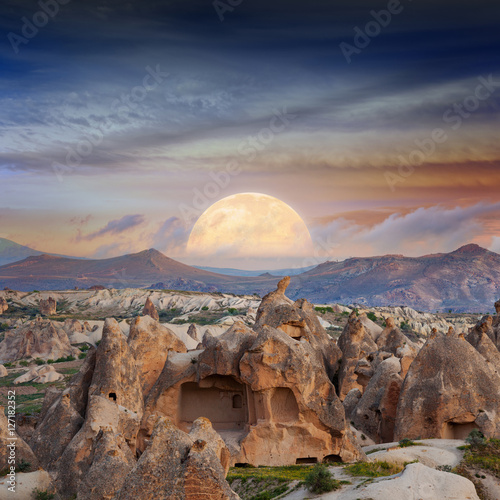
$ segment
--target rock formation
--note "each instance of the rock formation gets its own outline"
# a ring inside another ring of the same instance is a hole
[[[146,399],[139,443],[140,450],[145,447],[153,431],[153,425],[159,415],[169,417],[176,426],[185,431],[189,430],[197,418],[206,417],[223,438],[231,452],[231,463],[251,463],[259,465],[286,465],[322,459],[333,456],[346,461],[355,460],[364,457],[347,427],[343,407],[328,376],[328,370],[337,365],[340,352],[320,325],[312,308],[306,301],[292,302],[284,296],[287,280],[281,281],[277,290],[264,298],[257,314],[257,322],[253,330],[241,322],[237,322],[225,333],[219,337],[205,336],[199,350],[182,354],[170,353],[162,373]]]
[[[340,350],[332,340],[321,325],[312,305],[306,299],[299,299],[294,302],[285,296],[286,289],[290,282],[290,277],[285,277],[279,282],[276,290],[266,295],[262,300],[257,313],[254,328],[258,333],[266,325],[284,332],[291,338],[297,341],[307,341],[313,348],[321,353],[323,357],[323,362],[329,376],[333,377],[338,369],[341,356]]]
[[[56,314],[57,304],[56,300],[50,296],[46,299],[41,299],[39,303],[39,310],[41,315],[46,316],[51,316]]]
[[[500,386],[500,378],[476,349],[472,345],[457,337],[438,336],[428,340],[411,365],[402,387],[396,418],[395,439],[410,438],[465,438],[473,428],[479,428],[485,436],[498,436],[500,432],[500,422],[497,416],[500,412],[500,396],[498,390]]]
[[[12,330],[6,332],[4,340],[0,344],[0,362],[14,361],[19,359],[28,358],[56,359],[71,355],[76,356],[79,354],[79,350],[71,346],[68,337],[66,333],[59,323],[39,318],[38,318]]]
[[[4,377],[8,375],[8,372],[4,365],[1,365],[0,363],[0,378]]]
[[[150,316],[153,320],[159,321],[159,315],[153,303],[150,298],[151,297],[148,297],[145,303],[142,313],[142,315],[146,316],[146,315]]]
[[[8,310],[8,304],[5,298],[4,297],[0,297],[0,315],[1,315]]]
[[[371,363],[365,362],[358,366],[359,362],[370,354],[377,351],[377,345],[370,334],[366,331],[362,321],[352,312],[346,325],[338,341],[338,345],[342,353],[342,359],[338,377],[339,389],[339,396],[342,401],[352,389],[359,389],[362,393],[368,383],[369,379],[373,373],[363,373],[364,364],[371,368]]]
[[[225,478],[227,470],[221,463],[221,457],[228,457],[229,453],[223,442],[206,419],[196,419],[189,434],[183,432],[165,418],[159,418],[155,425],[149,446],[140,458],[135,467],[127,476],[121,489],[116,496],[116,500],[155,500],[159,498],[175,498],[217,500],[238,500],[239,496],[232,492]]]
[[[401,365],[400,360],[396,357],[392,356],[379,363],[375,373],[369,382],[359,402],[351,414],[351,418],[354,422],[355,427],[362,431],[377,443],[393,441],[396,418],[397,407],[403,379],[400,374],[401,372]]]
[[[188,327],[187,333],[190,337],[197,341],[200,341],[197,329],[195,324],[190,324],[189,329]]]
[[[31,470],[35,470],[39,467],[39,462],[31,449],[27,444],[17,433],[14,427],[9,426],[8,418],[4,415],[5,408],[0,406],[0,472],[8,467],[8,461],[11,451],[12,443],[15,443],[15,448],[12,452],[18,465],[22,459],[23,460],[31,464]],[[15,420],[11,420],[11,425]]]
[[[147,395],[158,378],[164,366],[169,351],[183,352],[187,351],[186,347],[171,330],[156,321],[149,316],[137,316],[131,324],[128,342],[130,350],[136,361],[143,394]]]
[[[17,384],[33,381],[32,382],[43,384],[60,380],[64,378],[63,374],[57,373],[53,365],[46,365],[42,366],[32,367],[29,371],[22,375],[16,378],[12,383]]]

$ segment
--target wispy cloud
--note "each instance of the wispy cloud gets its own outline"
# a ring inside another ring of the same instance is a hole
[[[127,215],[119,219],[113,220],[97,231],[84,235],[79,236],[79,239],[90,241],[100,237],[120,234],[144,223],[145,219],[144,215],[138,214],[134,215]]]

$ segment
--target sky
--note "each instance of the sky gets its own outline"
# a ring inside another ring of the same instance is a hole
[[[500,253],[500,7],[492,1],[371,0],[327,1],[266,0],[131,0],[3,0],[0,10],[0,236],[42,251],[102,259],[153,247],[187,264],[263,269],[305,265],[357,256],[390,254],[418,255],[450,251],[472,242]],[[247,192],[267,194],[284,202],[303,218],[315,247],[307,256],[289,251],[280,256],[262,254],[257,233],[255,243],[242,242],[237,253],[187,252],[187,243],[193,226],[207,208],[228,196]]]

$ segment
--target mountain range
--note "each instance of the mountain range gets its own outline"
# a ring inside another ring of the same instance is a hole
[[[413,257],[394,255],[349,259],[339,262],[326,262],[292,277],[287,293],[293,299],[304,297],[315,303],[363,304],[369,306],[408,306],[424,311],[483,312],[492,311],[494,302],[500,298],[500,255],[470,243],[453,252]],[[31,256],[0,266],[0,288],[6,287],[22,291],[83,288],[99,285],[109,288],[153,288],[262,295],[274,289],[280,277],[267,274],[260,276],[236,276],[209,271],[178,262],[153,249],[109,259],[78,259],[44,254]],[[19,246],[20,254],[29,251],[28,247]],[[13,256],[11,245],[9,252]],[[0,250],[0,259],[4,254]]]

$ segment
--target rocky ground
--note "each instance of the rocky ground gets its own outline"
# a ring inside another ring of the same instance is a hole
[[[285,294],[289,280],[283,279],[276,290],[263,298],[209,293],[125,289],[27,293],[0,291],[0,405],[7,406],[9,390],[16,390],[17,432],[21,459],[30,466],[18,471],[20,498],[31,498],[34,486],[63,498],[100,499],[157,498],[220,499],[311,498],[302,481],[314,462],[376,463],[377,474],[365,466],[329,465],[340,489],[322,495],[326,498],[343,500],[400,498],[451,499],[480,498],[484,500],[500,498],[500,394],[500,303],[495,316],[421,313],[409,308],[365,308],[335,304],[310,304],[304,300],[291,301]],[[463,440],[474,430],[484,433],[483,458],[472,457]],[[0,441],[6,441],[7,423],[0,421]],[[417,442],[402,449],[396,440]],[[5,454],[0,453],[0,469],[4,469]],[[248,464],[267,467],[252,472]],[[265,469],[272,479],[261,476]]]

